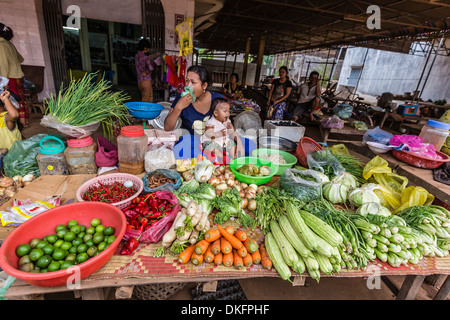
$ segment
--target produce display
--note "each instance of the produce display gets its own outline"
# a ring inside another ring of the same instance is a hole
[[[34,238],[28,243],[19,244],[16,249],[16,253],[19,259],[19,270],[26,272],[38,272],[42,273],[62,270],[84,262],[105,250],[116,239],[114,227],[103,225],[100,219],[95,218],[91,220],[90,225],[81,225],[75,220],[68,221],[67,224],[61,224],[55,227],[54,232],[42,238]]]
[[[138,191],[131,181],[127,181],[123,183],[117,181],[111,184],[104,184],[98,181],[98,185],[91,185],[86,192],[82,196],[83,200],[88,201],[96,201],[110,203],[114,203],[122,201],[131,197]]]

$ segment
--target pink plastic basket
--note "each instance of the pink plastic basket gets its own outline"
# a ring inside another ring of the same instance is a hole
[[[115,182],[119,182],[123,183],[127,181],[132,181],[134,185],[138,190],[134,195],[122,201],[110,204],[122,209],[125,208],[131,204],[134,198],[136,198],[143,190],[144,184],[142,179],[134,175],[122,173],[113,173],[115,174],[110,174],[99,176],[89,180],[81,185],[78,189],[76,193],[76,197],[79,202],[85,201],[83,199],[84,193],[92,186],[98,186],[100,182],[106,185],[111,184]]]
[[[435,152],[443,159],[436,159],[426,158],[410,152],[403,150],[397,150],[393,149],[392,152],[395,158],[401,161],[411,165],[419,168],[432,169],[438,168],[440,166],[444,163],[450,161],[450,157],[447,155],[439,151]]]

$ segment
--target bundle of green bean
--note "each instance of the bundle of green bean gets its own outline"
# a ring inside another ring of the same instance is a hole
[[[58,95],[51,95],[47,100],[46,114],[56,117],[60,123],[75,126],[81,126],[99,122],[102,123],[104,131],[111,135],[114,121],[118,121],[121,126],[125,125],[129,123],[129,115],[128,110],[124,104],[129,98],[127,95],[120,91],[113,92],[110,90],[112,86],[105,80],[100,78],[95,84],[93,80],[96,74],[87,74],[81,79],[77,81],[73,80],[70,82],[67,88],[60,88]]]

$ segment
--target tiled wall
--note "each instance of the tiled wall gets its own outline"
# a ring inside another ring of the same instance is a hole
[[[45,66],[44,84],[44,88],[40,96],[40,100],[55,90],[54,89],[51,66],[48,50],[43,49],[48,48],[43,19],[42,5],[40,0],[0,0],[0,21],[11,28],[14,33],[14,37],[11,41],[24,58],[23,65],[28,65]]]

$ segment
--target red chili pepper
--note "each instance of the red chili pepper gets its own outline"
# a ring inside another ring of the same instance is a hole
[[[142,234],[137,238],[132,237],[125,245],[121,252],[121,254],[127,255],[130,254],[139,246],[140,242],[138,241],[140,237]]]
[[[131,230],[135,230],[137,228],[133,225],[128,224],[127,223],[126,228]]]
[[[155,220],[151,222],[150,225],[151,226],[155,225],[158,221],[159,220]]]
[[[146,218],[142,218],[140,221],[140,225],[138,230],[141,231],[143,231],[145,227],[148,223],[149,220]]]

